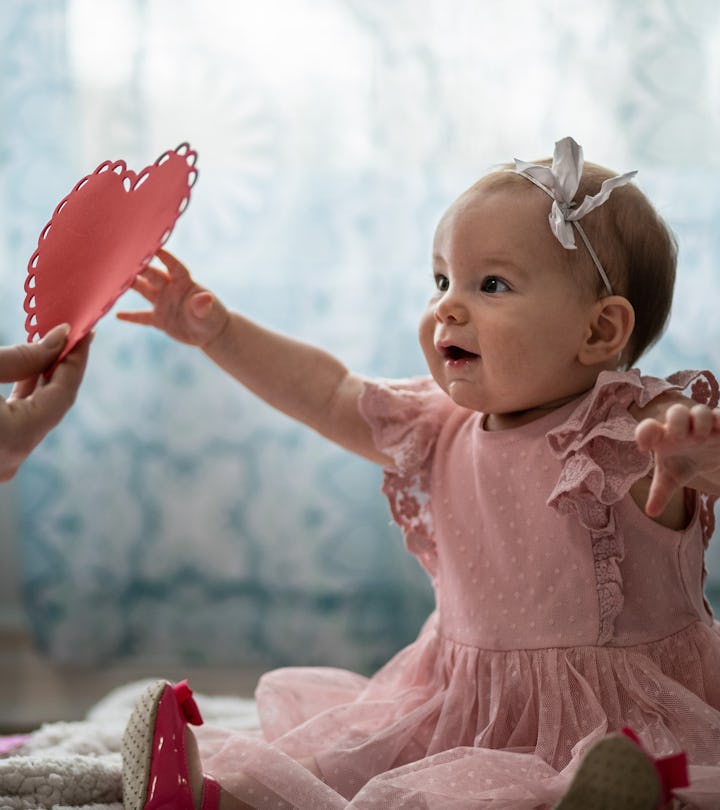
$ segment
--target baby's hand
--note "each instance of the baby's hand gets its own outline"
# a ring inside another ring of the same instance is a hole
[[[157,327],[179,341],[204,348],[221,333],[228,320],[229,314],[223,305],[211,292],[196,284],[183,264],[167,251],[159,249],[157,256],[167,269],[149,266],[135,278],[132,288],[153,305],[151,310],[118,312],[117,316],[120,320]]]
[[[688,485],[695,489],[707,484],[709,491],[717,490],[717,480],[720,473],[720,410],[712,410],[704,405],[688,405],[677,403],[670,406],[664,415],[664,421],[652,418],[642,420],[636,428],[635,437],[639,448],[644,451],[652,451],[655,459],[653,478],[646,505],[646,513],[652,517],[658,517],[669,503],[672,496],[677,490]]]

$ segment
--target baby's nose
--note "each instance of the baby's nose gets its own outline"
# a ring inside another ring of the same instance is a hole
[[[448,292],[438,301],[435,307],[435,317],[440,322],[463,322],[467,320],[467,310],[464,304],[457,295]]]

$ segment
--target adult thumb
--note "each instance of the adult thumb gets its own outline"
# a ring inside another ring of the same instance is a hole
[[[53,328],[39,342],[0,347],[0,382],[14,382],[33,377],[47,370],[60,353],[65,343],[71,327],[67,324],[60,324]]]

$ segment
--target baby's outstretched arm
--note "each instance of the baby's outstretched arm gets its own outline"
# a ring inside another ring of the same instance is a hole
[[[346,448],[377,463],[386,464],[390,460],[375,447],[369,427],[358,411],[358,402],[364,383],[363,378],[351,372],[334,356],[323,350],[262,327],[225,307],[214,294],[197,284],[183,265],[167,251],[161,250],[157,255],[165,269],[149,265],[136,279],[132,287],[153,306],[150,310],[118,313],[118,318],[138,324],[154,326],[177,340],[199,347],[217,364],[241,383],[272,406]]]
[[[646,511],[649,516],[656,517],[661,514],[675,493],[684,487],[702,490],[709,493],[720,494],[720,411],[687,401],[670,405],[665,412],[639,422],[634,436],[641,451],[653,451],[655,462],[653,477],[646,504]]]

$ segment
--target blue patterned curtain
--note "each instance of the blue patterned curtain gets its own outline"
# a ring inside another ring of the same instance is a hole
[[[718,322],[719,262],[720,9],[714,0],[601,0],[578,4],[522,0],[275,0],[5,0],[0,9],[0,304],[3,342],[23,340],[22,289],[26,262],[57,201],[102,160],[123,158],[137,170],[186,139],[199,151],[200,180],[168,246],[229,304],[268,325],[329,347],[354,368],[373,374],[406,376],[424,370],[414,328],[430,286],[428,259],[434,224],[446,205],[489,166],[516,156],[531,159],[550,153],[554,139],[572,133],[591,158],[623,170],[639,168],[639,181],[674,227],[681,243],[680,279],[671,327],[643,367],[661,375],[682,367],[720,368]],[[380,494],[380,472],[273,413],[210,365],[199,353],[155,333],[115,322],[111,315],[100,323],[87,378],[75,409],[24,467],[16,485],[24,603],[40,645],[58,660],[92,662],[152,654],[210,663],[330,663],[369,671],[413,636],[431,605],[425,576],[406,554]],[[720,586],[720,557],[711,553],[711,588]],[[141,303],[129,292],[122,306]]]

